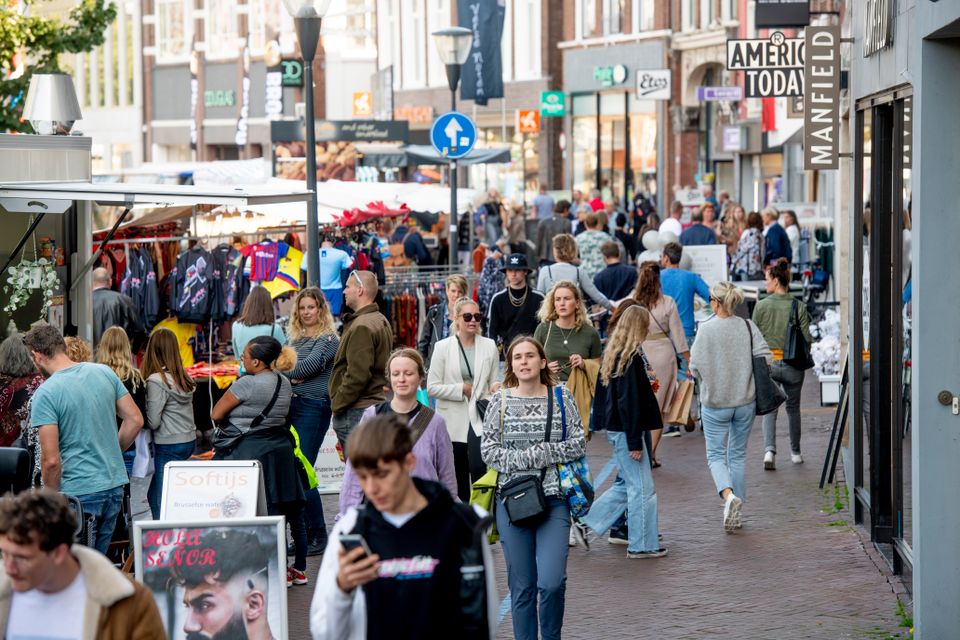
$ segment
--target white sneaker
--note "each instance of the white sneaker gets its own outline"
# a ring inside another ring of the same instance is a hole
[[[572,547],[578,545],[589,551],[590,547],[588,537],[589,532],[586,526],[574,519],[571,521],[570,538],[567,545]]]
[[[574,547],[577,545],[577,541],[574,530],[574,526],[572,524],[569,532],[568,543],[568,547]]]
[[[765,470],[775,470],[776,467],[775,462],[775,453],[771,451],[767,451],[764,456],[763,465]]]
[[[734,494],[730,493],[725,501],[723,525],[726,533],[733,533],[736,528],[741,524],[741,516],[742,500]]]
[[[797,453],[793,453],[792,455],[791,453],[791,462],[794,464],[801,464],[804,462],[801,454]]]

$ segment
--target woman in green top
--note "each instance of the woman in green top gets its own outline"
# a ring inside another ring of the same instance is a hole
[[[588,320],[586,308],[579,287],[571,281],[562,280],[555,283],[548,292],[538,314],[540,322],[534,334],[535,339],[543,344],[547,357],[549,370],[564,384],[568,379],[573,368],[584,368],[585,360],[599,359],[601,355],[601,341],[598,333]]]
[[[790,264],[785,258],[781,258],[766,271],[766,290],[769,295],[755,306],[752,318],[767,342],[773,355],[771,373],[774,380],[781,384],[787,396],[786,407],[788,418],[792,462],[797,465],[803,462],[800,446],[801,429],[800,398],[805,372],[786,363],[782,360],[786,334],[795,300],[788,292],[791,275]],[[763,416],[763,429],[765,445],[764,469],[775,470],[777,411]],[[797,313],[799,326],[805,340],[810,344],[809,318],[805,304],[797,303]]]

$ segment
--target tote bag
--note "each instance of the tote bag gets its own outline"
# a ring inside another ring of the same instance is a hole
[[[755,385],[756,401],[756,415],[764,415],[775,412],[786,399],[784,391],[772,379],[769,366],[765,357],[753,355],[753,339],[750,321],[744,320],[750,340],[750,352],[752,359],[752,373]]]

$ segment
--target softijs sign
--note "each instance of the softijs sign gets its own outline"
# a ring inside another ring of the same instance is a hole
[[[594,67],[594,79],[604,87],[610,87],[625,83],[628,77],[627,68],[623,65],[615,65],[611,66],[598,66]]]

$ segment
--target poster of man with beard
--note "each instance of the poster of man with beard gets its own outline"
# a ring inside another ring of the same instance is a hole
[[[141,522],[135,524],[135,556],[136,578],[153,591],[169,640],[287,640],[286,576],[279,571],[285,565],[282,518],[264,517],[228,523],[196,523]]]

